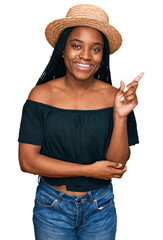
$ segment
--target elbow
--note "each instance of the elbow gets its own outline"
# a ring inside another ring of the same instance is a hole
[[[131,152],[129,147],[128,157],[126,163],[128,161],[131,155]]]
[[[128,148],[128,152],[126,152],[126,153],[122,155],[123,154],[118,155],[120,154],[115,155],[114,153],[113,157],[111,154],[107,153],[106,158],[108,160],[114,162],[121,163],[122,164],[122,168],[124,168],[126,164],[129,159],[131,154],[130,149],[131,148]]]
[[[37,156],[40,151],[40,147],[28,144],[23,143],[19,143],[19,147],[18,156],[20,168],[22,172],[24,172],[36,174],[35,172],[36,170],[35,161],[37,158]]]
[[[123,169],[126,165],[126,164],[128,161],[130,157],[131,152],[130,151],[130,147],[128,153],[128,154],[121,159],[120,158],[119,162],[122,163],[122,164]],[[117,161],[117,162],[118,162],[119,161]]]
[[[29,159],[25,157],[19,157],[19,163],[21,171],[27,173],[34,173],[32,169],[32,167],[30,163],[30,159]]]
[[[128,161],[130,157],[131,153],[130,148],[129,149],[128,156],[127,157],[123,157],[125,158],[120,161],[121,164],[122,162],[122,167],[123,169],[126,165],[126,164]]]
[[[22,172],[29,172],[28,167],[27,160],[25,158],[19,157],[19,162],[20,168]]]

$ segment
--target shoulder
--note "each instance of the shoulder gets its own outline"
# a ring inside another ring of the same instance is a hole
[[[40,101],[44,100],[47,96],[48,91],[49,93],[49,88],[47,84],[45,82],[44,84],[40,84],[40,85],[34,87],[30,92],[28,96],[28,99],[31,100],[36,101]]]
[[[113,86],[112,85],[107,83],[100,80],[97,80],[97,82],[96,86],[99,90],[100,91],[107,94],[110,93],[108,94],[115,95],[117,93],[118,89]]]
[[[46,83],[41,84],[34,87],[30,92],[28,96],[28,99],[31,100],[40,102],[47,103],[52,95],[54,95],[55,91],[57,91],[57,85],[58,79],[54,80],[51,80]]]
[[[113,106],[114,104],[114,102],[115,96],[118,91],[118,89],[113,86],[112,85],[107,83],[100,80],[98,80],[97,83],[96,87],[101,96],[103,96],[104,100],[108,106]]]

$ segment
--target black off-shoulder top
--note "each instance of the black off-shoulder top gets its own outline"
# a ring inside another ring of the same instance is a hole
[[[110,142],[113,128],[113,107],[94,110],[73,110],[60,108],[27,99],[23,107],[23,108],[18,141],[24,143],[32,144],[41,146],[41,154],[53,158],[74,163],[85,164],[89,164],[106,159],[106,152]],[[44,180],[49,184],[55,186],[66,185],[68,191],[72,191],[85,192],[103,187],[109,184],[111,180],[103,180],[85,177],[78,177],[56,178],[44,177]],[[127,123],[129,146],[139,143],[138,137],[136,119],[135,118],[133,110],[128,116]]]

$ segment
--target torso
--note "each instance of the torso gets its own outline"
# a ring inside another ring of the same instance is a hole
[[[69,195],[81,196],[85,194],[87,192],[78,192],[68,191],[65,185],[60,185],[62,186],[52,186],[55,188]]]
[[[90,110],[106,108],[111,107],[114,105],[114,100],[117,89],[110,85],[99,80],[97,80],[92,88],[76,93],[66,87],[64,81],[64,77],[58,79],[52,80],[46,83],[36,86],[31,92],[28,99],[50,105],[56,107],[65,109],[84,110]],[[67,191],[66,187],[67,186],[64,185],[60,186],[53,186],[57,189],[70,195],[80,196],[86,193],[87,192],[77,192]]]

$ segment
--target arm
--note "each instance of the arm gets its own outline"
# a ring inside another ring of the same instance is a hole
[[[40,153],[41,146],[23,143],[19,143],[19,158],[20,166],[22,171],[30,173],[37,174],[41,176],[62,178],[63,177],[73,177],[82,176],[95,178],[107,180],[113,177],[117,178],[121,178],[123,174],[126,170],[126,168],[122,169],[123,170],[120,169],[122,165],[117,163],[115,163],[108,161],[98,161],[93,164],[87,165],[78,164],[55,159],[45,156],[41,154]]]
[[[114,123],[112,135],[111,139],[106,155],[106,159],[109,159],[110,161],[122,163],[123,168],[124,167],[130,155],[130,151],[128,142],[127,127],[127,118],[121,118],[115,114],[114,115],[114,120],[113,118]]]
[[[143,73],[141,73],[127,86],[127,91],[123,92],[125,87],[124,82],[121,83],[121,86],[119,90],[116,94],[115,96],[114,107],[113,120],[114,122],[112,135],[109,147],[106,154],[106,158],[110,160],[110,161],[122,163],[123,168],[124,167],[130,155],[130,151],[128,142],[127,125],[127,117],[128,115],[138,103],[136,94],[136,90],[138,86],[138,82],[143,75]]]
[[[55,159],[45,156],[41,154],[40,153],[41,146],[23,143],[19,143],[19,158],[20,166],[22,171],[39,175],[49,177],[70,177],[83,176],[87,174],[87,165],[82,165],[68,162]]]

